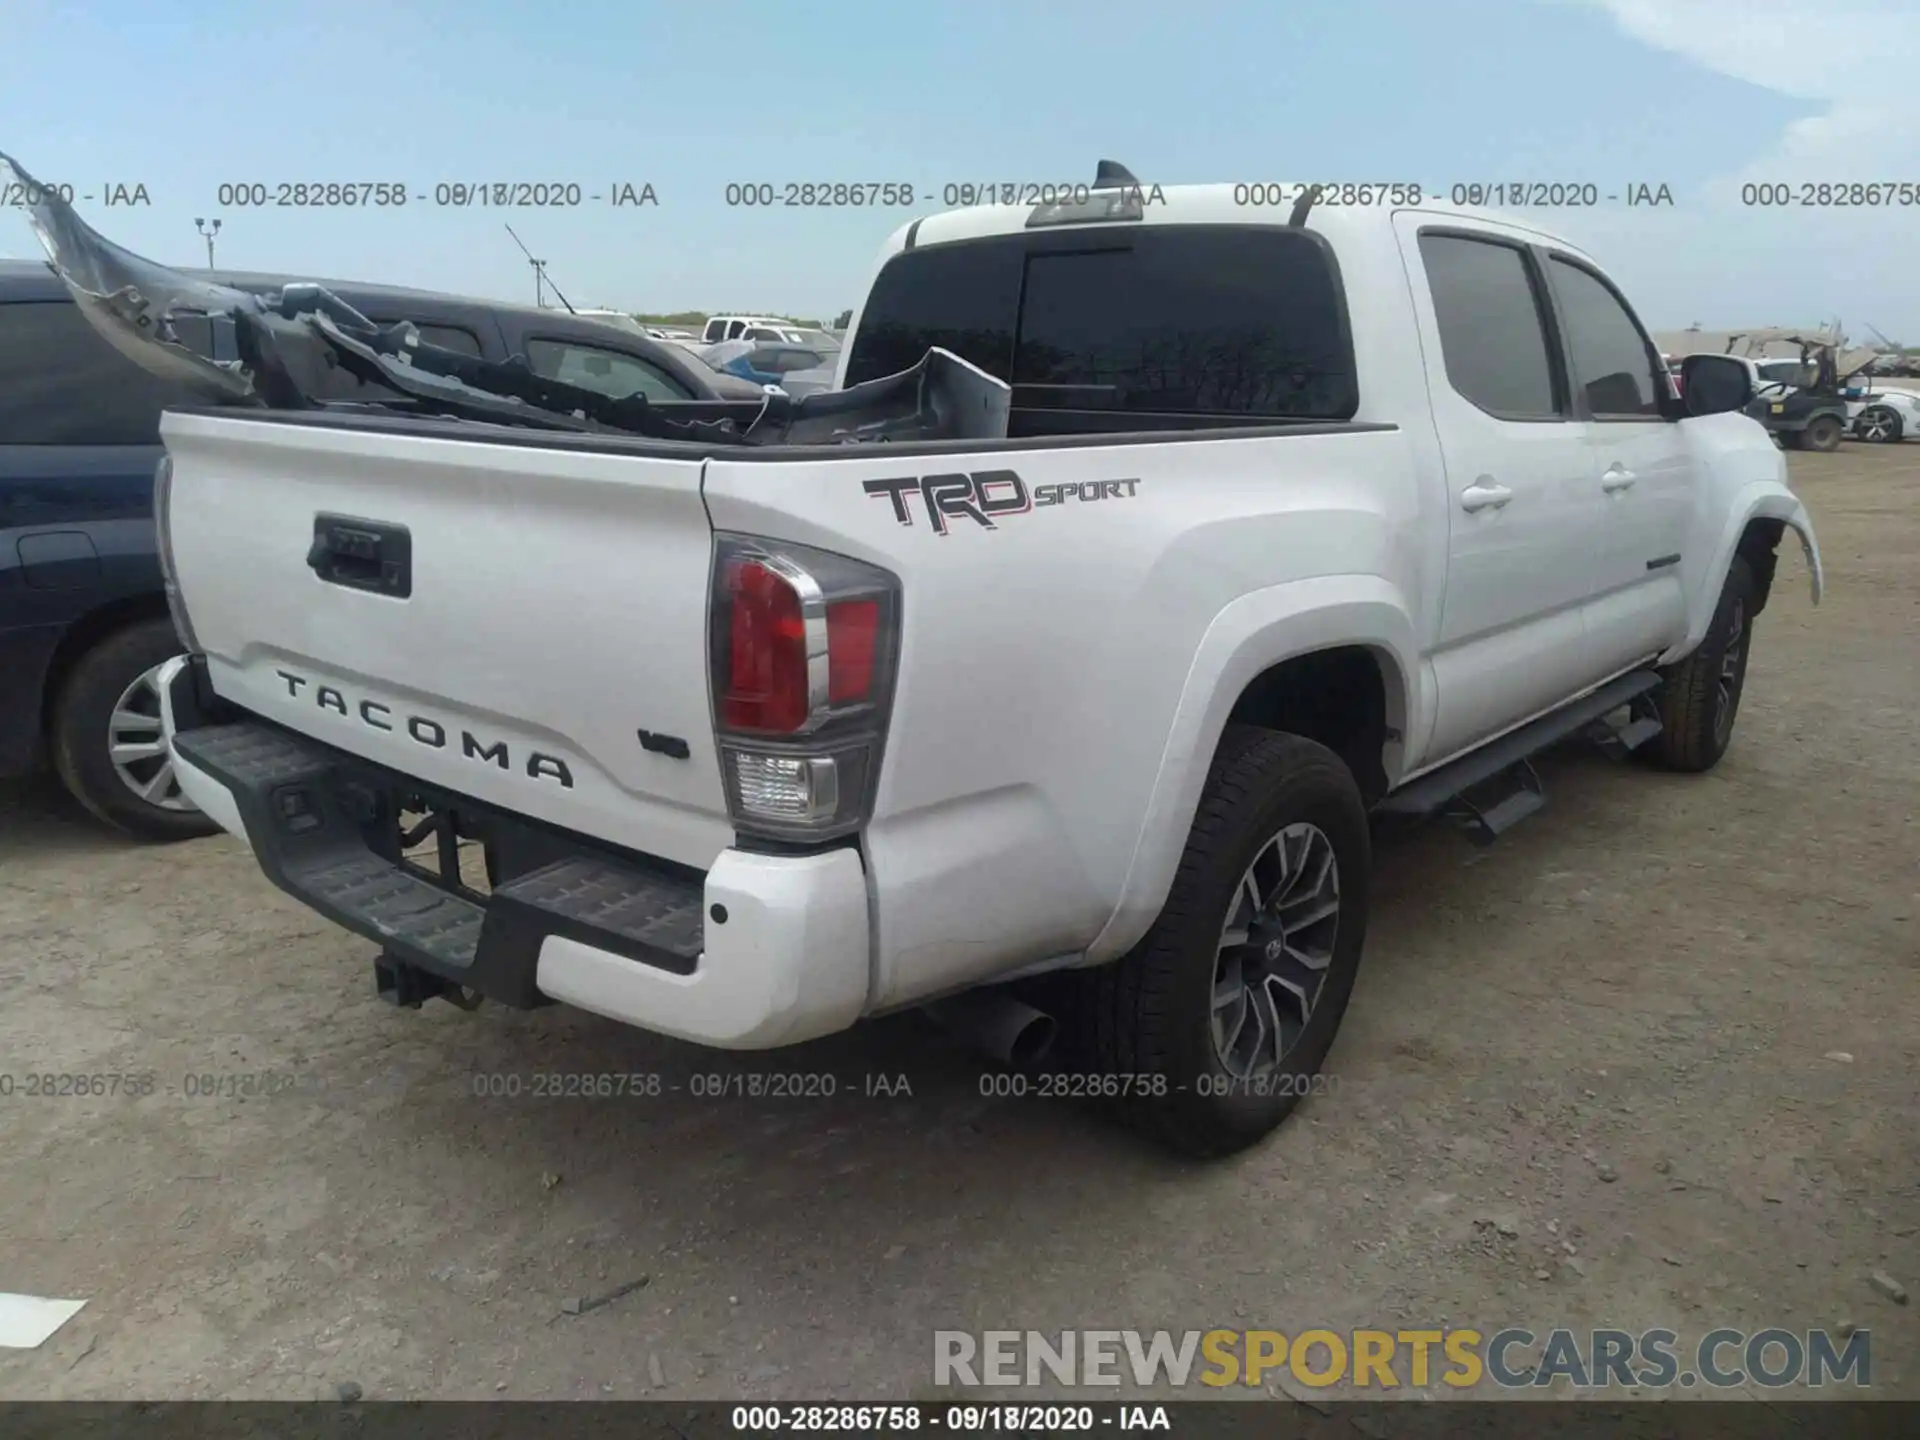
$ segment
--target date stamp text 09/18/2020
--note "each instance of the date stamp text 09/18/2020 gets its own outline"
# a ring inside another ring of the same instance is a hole
[[[916,1093],[913,1078],[904,1072],[726,1071],[683,1074],[651,1072],[483,1072],[439,1078],[476,1098],[546,1100],[751,1100],[912,1099]],[[244,1101],[259,1098],[316,1098],[329,1091],[362,1092],[373,1082],[337,1080],[309,1069],[238,1071],[195,1070],[173,1078],[153,1072],[0,1072],[0,1103],[43,1099],[133,1101],[156,1096],[174,1099]],[[1340,1088],[1334,1074],[1280,1074],[1252,1079],[1207,1075],[1178,1085],[1162,1074],[1113,1074],[1072,1071],[1033,1073],[983,1068],[973,1080],[979,1094],[987,1099],[1095,1101],[1193,1090],[1208,1095],[1331,1095]],[[393,1074],[394,1085],[405,1088],[435,1084],[435,1078]],[[937,1088],[946,1092],[954,1082],[948,1078]]]
[[[661,204],[658,189],[649,181],[617,180],[591,185],[569,180],[468,180],[416,185],[397,180],[227,181],[215,186],[210,203],[225,210],[294,210],[507,209],[652,208]],[[926,187],[910,181],[733,181],[721,187],[720,198],[729,209],[897,209],[1090,203],[1095,189],[1087,183],[971,180]],[[1593,206],[1622,199],[1621,189],[1580,182],[1473,182],[1435,188],[1412,183],[1319,183],[1317,203],[1330,206],[1416,205],[1430,201],[1529,208]],[[82,188],[66,182],[0,186],[0,204],[17,208],[49,197],[104,206],[151,208],[153,196],[145,182],[108,181]],[[1240,207],[1289,207],[1316,186],[1262,181],[1233,185],[1233,202]],[[1636,182],[1624,188],[1626,204],[1672,204],[1670,187]],[[1163,186],[1120,186],[1125,195],[1147,205],[1166,203]]]
[[[659,189],[652,181],[490,180],[470,179],[419,185],[396,180],[229,181],[199,199],[229,210],[338,210],[393,211],[414,207],[433,209],[653,209],[663,204]],[[1312,192],[1322,207],[1399,207],[1439,204],[1497,209],[1674,208],[1679,203],[1670,183],[1640,180],[1602,184],[1586,180],[1475,180],[1435,186],[1412,182],[1238,182],[1231,186],[1233,204],[1242,208],[1288,210]],[[718,197],[727,208],[777,210],[861,209],[894,210],[1090,203],[1097,191],[1088,183],[972,180],[932,186],[892,181],[732,181],[719,188]],[[1781,210],[1875,210],[1920,208],[1920,180],[1743,182],[1736,195],[1740,207]],[[155,195],[144,181],[108,180],[85,186],[63,183],[0,185],[0,206],[15,208],[37,203],[43,195],[108,208],[152,208]],[[1132,184],[1118,188],[1145,206],[1166,203],[1164,186]]]
[[[657,208],[662,202],[656,185],[645,180],[614,180],[591,185],[569,180],[457,180],[417,186],[399,180],[226,181],[214,187],[211,203],[225,210],[295,210],[506,209]],[[1235,206],[1287,208],[1317,188],[1317,204],[1333,207],[1403,206],[1437,202],[1499,208],[1579,208],[1611,203],[1665,207],[1675,203],[1669,185],[1641,182],[1605,187],[1587,182],[1473,182],[1434,187],[1402,182],[1238,183],[1231,188]],[[1096,191],[1087,183],[971,180],[932,186],[886,181],[728,182],[719,194],[727,208],[776,210],[960,208],[1090,203]],[[109,181],[82,188],[66,182],[0,186],[0,204],[18,208],[52,195],[67,203],[152,208],[152,192],[144,182]],[[1144,206],[1165,203],[1164,187],[1133,184],[1119,188]],[[1750,203],[1779,204],[1770,194],[1789,187],[1746,187],[1771,193]]]

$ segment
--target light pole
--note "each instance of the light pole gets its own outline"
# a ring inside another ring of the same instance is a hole
[[[194,222],[198,232],[205,241],[207,249],[209,271],[214,268],[214,239],[221,227],[222,221],[218,218],[213,218],[210,222],[203,218],[196,217]]]

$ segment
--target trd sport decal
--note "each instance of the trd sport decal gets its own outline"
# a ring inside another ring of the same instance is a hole
[[[948,535],[950,520],[967,519],[988,530],[998,529],[997,519],[1074,501],[1085,502],[1136,497],[1138,478],[1038,485],[1030,488],[1014,470],[994,470],[980,472],[940,474],[916,478],[883,479],[863,482],[867,495],[888,500],[899,525],[914,524],[914,509],[909,500],[916,495],[923,501],[928,522],[936,535]]]

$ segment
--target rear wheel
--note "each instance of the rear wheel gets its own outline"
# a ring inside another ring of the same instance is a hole
[[[1364,939],[1371,871],[1366,808],[1350,771],[1331,750],[1301,737],[1233,725],[1224,737],[1168,899],[1154,926],[1126,958],[1085,975],[1079,1020],[1086,1029],[1085,1059],[1101,1077],[1128,1077],[1121,1109],[1133,1127],[1176,1152],[1202,1158],[1228,1154],[1253,1144],[1281,1123],[1305,1095],[1325,1088],[1319,1073],[1352,993]]]
[[[1751,642],[1754,581],[1749,561],[1737,554],[1732,562],[1708,634],[1695,651],[1667,672],[1660,696],[1661,733],[1647,749],[1668,769],[1702,773],[1718,763],[1728,748],[1742,695]]]
[[[1811,420],[1804,429],[1802,441],[1804,448],[1821,453],[1831,453],[1838,450],[1842,441],[1844,428],[1839,418],[1831,415],[1820,415]]]
[[[170,621],[161,618],[135,623],[106,637],[80,658],[64,680],[53,708],[48,742],[55,768],[66,788],[95,816],[141,839],[165,841],[208,835],[218,828],[181,793],[162,737],[157,673],[181,648]]]
[[[1860,414],[1855,425],[1855,433],[1861,440],[1873,443],[1893,443],[1901,440],[1903,428],[1901,418],[1897,412],[1886,406],[1870,406]]]

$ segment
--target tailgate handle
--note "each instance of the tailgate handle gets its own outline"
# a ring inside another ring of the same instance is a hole
[[[307,564],[323,582],[402,599],[411,596],[411,533],[403,526],[331,514],[317,514]]]

